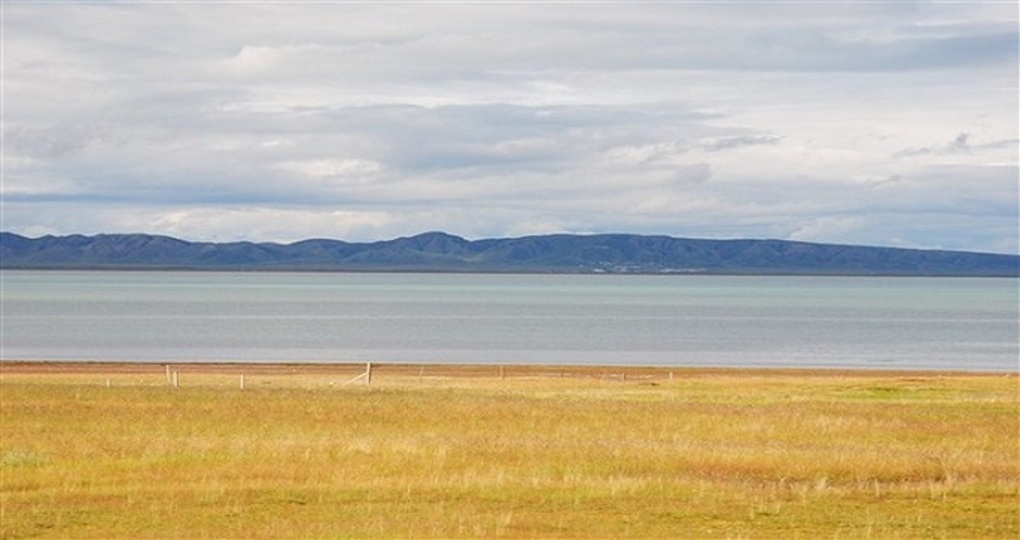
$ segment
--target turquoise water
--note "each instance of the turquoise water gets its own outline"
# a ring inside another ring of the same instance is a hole
[[[569,275],[274,273],[3,271],[2,359],[192,361],[353,361],[751,366],[940,369],[1018,371],[1018,281],[1014,279]]]

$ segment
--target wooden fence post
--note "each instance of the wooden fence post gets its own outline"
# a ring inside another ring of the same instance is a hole
[[[366,370],[361,374],[347,382],[346,384],[352,384],[357,382],[362,381],[367,385],[371,384],[373,366],[371,362],[366,363]]]

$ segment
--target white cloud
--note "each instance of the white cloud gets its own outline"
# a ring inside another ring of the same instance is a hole
[[[1007,251],[1017,244],[1017,6],[1005,3],[665,4],[553,4],[166,3],[10,4],[5,6],[5,74],[4,228],[21,232],[145,231],[202,239],[297,239],[314,235],[363,240],[441,229],[471,237],[558,232],[628,231],[686,236],[768,236],[842,242]]]
[[[278,167],[286,171],[292,172],[315,179],[336,178],[362,178],[379,172],[382,168],[377,162],[361,159],[333,159],[328,158],[298,161],[288,161],[280,163]]]

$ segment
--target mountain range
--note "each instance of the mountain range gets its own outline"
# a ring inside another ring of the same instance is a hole
[[[288,244],[261,242],[192,242],[165,236],[142,234],[113,234],[28,237],[3,231],[0,235],[0,269],[159,269],[204,270],[499,272],[558,273],[787,274],[957,276],[1020,276],[1020,255],[827,244],[765,239],[708,240],[631,234],[570,235],[564,234],[470,240],[438,231],[371,243],[354,243],[330,239],[310,239]]]

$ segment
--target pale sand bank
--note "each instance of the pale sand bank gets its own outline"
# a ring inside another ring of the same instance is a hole
[[[1019,373],[999,373],[956,371],[882,370],[811,368],[762,368],[607,366],[602,365],[454,364],[372,363],[373,377],[508,378],[514,377],[593,378],[641,381],[661,379],[700,377],[929,377],[937,376],[1017,377]],[[0,364],[0,375],[29,374],[57,374],[66,375],[85,374],[128,375],[163,374],[169,370],[184,373],[209,375],[336,376],[356,376],[366,371],[366,363],[272,363],[250,362],[227,363],[187,362],[131,362],[3,360]]]

